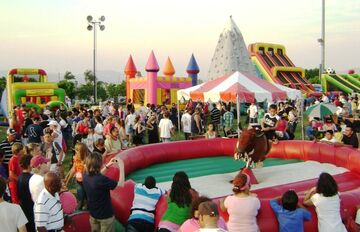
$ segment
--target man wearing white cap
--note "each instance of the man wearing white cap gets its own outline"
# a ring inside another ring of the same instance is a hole
[[[63,136],[61,130],[61,126],[59,125],[57,121],[53,120],[49,122],[48,125],[51,131],[52,131],[51,134],[54,140],[54,142],[58,143],[61,147],[63,149],[62,145],[63,140]]]

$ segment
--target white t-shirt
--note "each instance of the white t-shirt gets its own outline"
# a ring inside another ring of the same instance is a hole
[[[1,231],[18,231],[19,228],[25,225],[28,221],[25,215],[20,206],[16,204],[12,204],[5,201],[4,201],[0,203],[0,221]]]
[[[135,114],[130,114],[126,116],[125,123],[125,127],[128,128],[129,128],[131,124],[133,127],[135,123],[134,123],[136,116]]]
[[[320,140],[321,141],[333,143],[337,143],[337,141],[335,137],[334,137],[330,140],[329,140],[325,137]]]
[[[171,130],[173,127],[172,121],[171,120],[167,118],[164,118],[160,120],[159,124],[160,134],[160,138],[171,138]]]
[[[33,174],[29,180],[29,188],[33,202],[37,202],[36,201],[41,191],[45,188],[44,184],[44,180],[43,176],[37,174]]]
[[[252,118],[257,118],[257,111],[258,113],[257,106],[255,105],[250,105],[248,109],[249,117]]]
[[[54,142],[57,142],[62,149],[63,136],[61,131],[57,130],[56,132],[53,132],[57,134],[57,136],[58,137],[54,138]]]
[[[101,123],[97,123],[94,129],[94,137],[95,143],[99,138],[103,138],[103,130],[104,128],[102,124]]]
[[[183,126],[183,132],[186,133],[191,133],[191,115],[188,113],[184,113],[186,114],[183,114],[181,118],[181,122]]]
[[[318,231],[321,232],[329,232],[333,231],[340,232],[345,232],[347,231],[343,223],[342,222],[340,214],[340,200],[339,195],[337,195],[330,197],[325,197],[321,194],[315,193],[311,198],[311,200],[316,208],[316,211],[318,219]]]

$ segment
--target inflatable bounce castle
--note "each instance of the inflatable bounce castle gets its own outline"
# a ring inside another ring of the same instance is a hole
[[[187,88],[197,84],[197,76],[199,72],[199,68],[195,59],[194,55],[192,55],[187,68],[188,77],[174,77],[175,70],[169,57],[167,59],[163,69],[164,76],[158,76],[159,68],[154,52],[151,52],[150,56],[147,62],[145,69],[147,73],[146,77],[140,77],[136,76],[137,70],[131,55],[130,56],[124,71],[126,78],[126,93],[127,99],[131,99],[136,105],[142,101],[146,104],[171,104],[177,102],[177,90]]]
[[[2,94],[1,105],[5,116],[8,117],[14,106],[22,104],[26,104],[26,107],[31,108],[35,108],[38,112],[47,105],[50,108],[55,107],[59,107],[59,105],[65,101],[65,91],[62,89],[55,83],[48,82],[47,74],[44,70],[40,69],[23,69],[13,69],[9,71],[6,84],[6,88]]]

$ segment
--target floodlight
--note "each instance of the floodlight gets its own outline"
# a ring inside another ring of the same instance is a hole
[[[102,16],[98,19],[103,22],[105,21],[105,16]]]
[[[105,30],[105,26],[104,25],[100,25],[100,30],[103,31]]]
[[[93,28],[93,26],[92,25],[88,25],[87,28],[87,30],[91,31]]]
[[[90,22],[94,19],[93,18],[90,14],[88,17],[87,15],[87,21]]]

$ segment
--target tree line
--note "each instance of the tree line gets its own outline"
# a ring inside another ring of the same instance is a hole
[[[63,80],[59,81],[58,84],[59,88],[63,88],[68,96],[72,99],[88,100],[90,101],[93,95],[93,90],[94,76],[92,71],[86,70],[84,74],[85,83],[78,85],[75,75],[70,71],[66,71],[63,77]],[[97,83],[97,93],[98,99],[105,100],[109,98],[113,98],[116,102],[119,96],[126,96],[126,82],[122,81],[120,84],[108,83],[101,81],[98,78]],[[305,69],[305,76],[308,81],[313,84],[320,84],[319,71],[318,67],[313,69]],[[0,93],[6,88],[6,77],[0,77]]]

